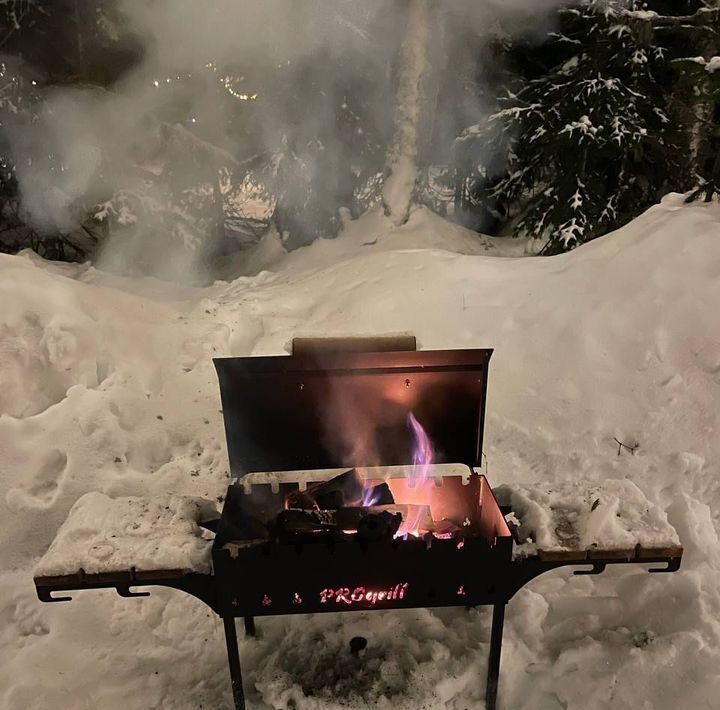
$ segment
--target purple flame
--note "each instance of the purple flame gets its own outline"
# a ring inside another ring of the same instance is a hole
[[[362,507],[373,507],[379,503],[381,492],[365,480],[362,498]]]
[[[413,457],[413,468],[409,477],[414,485],[422,484],[426,479],[434,459],[434,454],[430,440],[427,434],[417,419],[411,412],[408,416],[408,424],[414,436]]]
[[[433,448],[427,433],[414,415],[411,412],[408,416],[408,425],[414,437],[413,452],[413,467],[408,476],[411,487],[416,487],[423,484],[428,477],[434,458]],[[418,507],[418,516],[403,521],[396,535],[398,537],[409,535],[420,536],[417,528],[419,523],[420,509]]]

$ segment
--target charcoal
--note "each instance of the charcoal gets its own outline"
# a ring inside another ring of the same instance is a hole
[[[392,512],[374,507],[346,507],[338,510],[336,517],[338,527],[344,531],[352,531],[363,532],[366,539],[384,539],[393,535],[398,530],[403,518],[402,512]]]
[[[285,507],[289,509],[308,510],[315,509],[319,507],[312,492],[311,486],[305,491],[295,490],[286,497],[285,503]]]
[[[360,519],[357,526],[357,534],[360,539],[371,541],[379,541],[392,539],[399,528],[402,521],[402,517],[399,513],[394,515],[385,511],[378,513],[372,513],[367,515]]]
[[[309,510],[295,509],[288,509],[283,511],[277,516],[276,523],[277,531],[283,533],[321,533],[336,530],[337,527],[335,511],[313,509]]]
[[[443,519],[434,523],[434,533],[443,536],[454,536],[462,534],[466,531],[466,528],[449,519],[443,518]]]
[[[337,509],[343,507],[346,503],[345,497],[342,490],[330,490],[328,491],[320,492],[315,497],[315,502],[320,509],[329,510]]]

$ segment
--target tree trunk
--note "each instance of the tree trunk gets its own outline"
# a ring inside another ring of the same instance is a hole
[[[384,210],[396,226],[403,225],[407,221],[416,186],[418,171],[418,159],[431,128],[437,94],[438,82],[433,80],[433,74],[438,72],[438,62],[433,60],[433,43],[441,34],[436,0],[408,0],[408,16],[406,33],[399,53],[397,75],[397,87],[393,138],[386,161],[386,178],[382,195]]]
[[[672,93],[670,107],[672,122],[679,130],[672,138],[679,148],[678,159],[680,167],[672,189],[684,191],[697,184],[697,176],[703,174],[716,125],[713,119],[714,101],[710,96],[708,77],[702,77],[697,85],[687,86],[680,81]],[[708,6],[702,7],[693,14],[685,16],[650,15],[645,21],[656,32],[669,32],[692,48],[692,54],[707,58],[715,56],[719,50],[716,30],[720,16],[719,4],[715,2]]]

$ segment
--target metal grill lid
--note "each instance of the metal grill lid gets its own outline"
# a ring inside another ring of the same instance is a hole
[[[294,341],[293,356],[219,358],[214,361],[219,380],[232,476],[242,476],[250,472],[331,469],[358,466],[412,465],[415,438],[408,423],[410,413],[421,423],[434,447],[436,463],[457,463],[480,466],[490,349],[414,351],[413,347],[415,338],[385,341],[374,338],[369,352],[367,340]]]

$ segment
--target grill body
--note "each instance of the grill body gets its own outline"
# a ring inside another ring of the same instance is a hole
[[[512,536],[486,478],[475,471],[481,463],[490,350],[415,351],[414,337],[296,341],[290,356],[216,359],[231,470],[237,480],[229,486],[221,518],[206,526],[216,533],[212,548],[213,574],[190,573],[186,570],[124,570],[87,576],[81,568],[76,574],[34,579],[38,595],[45,602],[67,601],[71,597],[54,595],[76,589],[114,588],[122,597],[148,596],[135,589],[159,585],[181,590],[200,599],[223,619],[235,710],[245,710],[235,618],[243,616],[246,634],[255,634],[255,616],[427,607],[493,605],[485,703],[487,710],[495,710],[505,606],[517,591],[536,576],[566,565],[583,566],[574,574],[600,574],[608,564],[651,564],[650,572],[672,572],[679,569],[683,548],[656,551],[628,550],[616,555],[587,550],[552,558],[537,556],[512,559]],[[468,531],[460,537],[370,541],[340,535],[313,541],[280,539],[252,521],[268,521],[283,508],[287,495],[318,479],[317,469],[340,471],[348,468],[410,466],[415,462],[414,441],[407,424],[410,413],[421,423],[435,449],[435,463],[459,465],[463,472],[428,478],[417,488],[390,474],[387,481],[396,502],[411,505],[429,502],[432,509],[466,518]]]
[[[365,542],[344,535],[337,540],[295,543],[272,540],[251,544],[238,538],[234,531],[252,494],[244,492],[240,483],[230,486],[213,548],[213,566],[218,585],[218,604],[222,614],[249,616],[402,608],[494,604],[508,596],[503,581],[509,579],[512,562],[512,538],[485,478],[478,475],[465,483],[454,475],[439,486],[464,491],[469,498],[478,492],[479,523],[477,534],[462,539],[412,538]],[[267,502],[266,496],[273,493],[264,490],[263,500]],[[276,496],[281,498],[286,490],[279,490]]]

